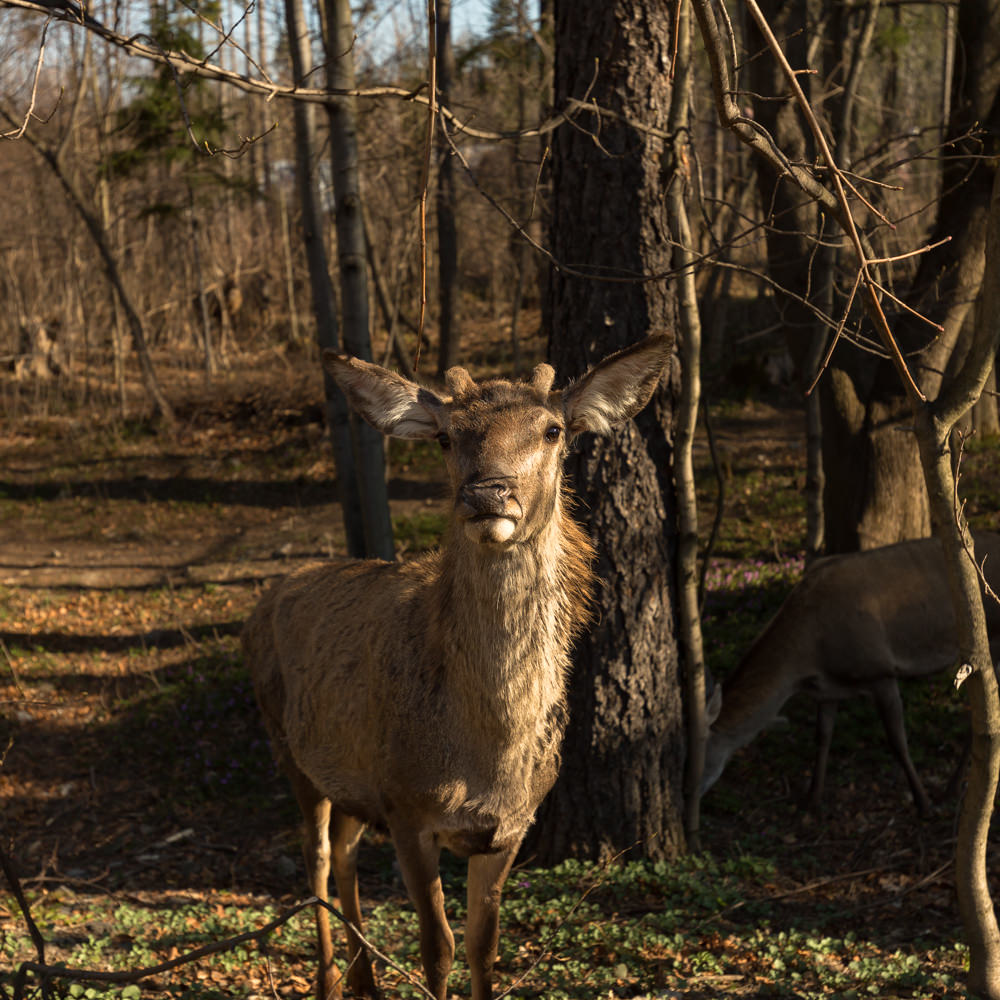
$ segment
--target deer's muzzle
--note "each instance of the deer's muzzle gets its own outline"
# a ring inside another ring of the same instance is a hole
[[[521,508],[513,494],[513,480],[507,477],[493,477],[467,482],[459,489],[459,512],[465,519],[469,533],[479,541],[502,542],[509,538],[521,516]]]
[[[496,478],[466,483],[460,490],[460,500],[469,510],[470,515],[505,516],[507,503],[511,495],[511,487],[508,478]]]

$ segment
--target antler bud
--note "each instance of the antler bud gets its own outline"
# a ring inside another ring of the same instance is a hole
[[[448,369],[445,373],[445,380],[449,390],[454,395],[460,395],[469,391],[474,388],[475,384],[467,370],[460,366],[455,366]]]
[[[551,389],[554,380],[555,374],[553,367],[546,363],[541,363],[536,366],[533,371],[531,382],[532,387],[543,394],[547,394]]]

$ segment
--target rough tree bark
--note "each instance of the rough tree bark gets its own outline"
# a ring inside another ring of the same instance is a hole
[[[589,633],[577,643],[570,692],[570,719],[559,780],[542,808],[528,848],[547,861],[573,853],[594,857],[632,848],[648,856],[674,856],[685,848],[682,820],[684,733],[674,615],[675,509],[670,428],[675,396],[672,386],[664,384],[646,411],[609,446],[583,439],[568,466],[582,503],[578,512],[598,546],[599,614]],[[550,360],[563,375],[577,375],[606,352],[634,342],[654,330],[673,331],[676,325],[676,293],[670,281],[607,282],[596,276],[636,277],[666,270],[671,266],[670,227],[663,197],[663,140],[627,125],[629,119],[665,131],[670,111],[670,6],[650,0],[562,2],[555,8],[555,107],[585,95],[621,118],[581,119],[555,133],[552,158],[553,212],[551,243],[557,261],[591,272],[595,278],[581,278],[556,269],[551,280]]]

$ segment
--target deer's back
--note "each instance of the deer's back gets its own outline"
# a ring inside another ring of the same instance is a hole
[[[835,685],[839,679],[850,685],[865,678],[919,676],[946,668],[957,653],[956,626],[940,543],[932,538],[818,560],[807,572],[752,648],[740,670],[760,671],[764,662],[795,658],[799,675],[806,678],[811,674]],[[996,581],[1000,573],[1000,536],[984,533],[976,537],[977,557],[987,556],[987,575]],[[1000,609],[986,601],[987,624],[991,633],[1000,637]]]

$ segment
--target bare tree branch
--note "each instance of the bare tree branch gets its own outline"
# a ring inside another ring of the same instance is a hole
[[[23,136],[30,120],[35,117],[34,112],[37,96],[37,90],[44,59],[47,31],[53,19],[49,16],[43,26],[36,59],[29,105],[18,128],[5,132],[0,133],[0,138],[15,140]]]

